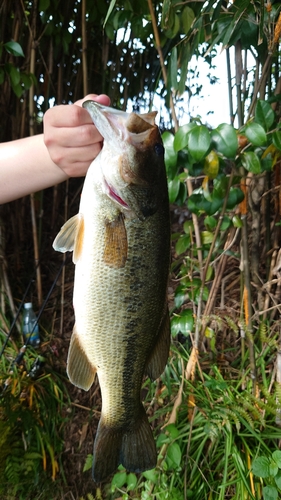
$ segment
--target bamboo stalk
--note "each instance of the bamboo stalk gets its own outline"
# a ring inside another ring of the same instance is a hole
[[[37,229],[36,218],[36,211],[35,206],[34,193],[31,193],[30,198],[31,220],[32,224],[32,228],[34,251],[34,257],[36,272],[37,297],[39,307],[42,303],[42,288],[41,271],[39,263],[39,250]],[[38,0],[34,0],[33,9],[31,24],[30,29],[30,42],[31,46],[30,57],[30,73],[35,74],[36,46],[36,22],[37,8]],[[35,133],[35,127],[34,118],[35,114],[34,95],[34,84],[32,84],[29,90],[29,133],[32,137]]]
[[[85,97],[88,93],[88,77],[87,56],[87,40],[86,19],[86,0],[82,0],[82,58],[83,80],[83,93]]]

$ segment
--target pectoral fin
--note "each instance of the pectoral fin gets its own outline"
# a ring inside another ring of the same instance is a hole
[[[105,221],[105,235],[104,258],[104,263],[110,267],[118,269],[124,267],[127,259],[127,253],[128,247],[127,238],[127,234],[123,216],[121,212],[120,212],[119,216],[112,221]]]
[[[162,320],[156,340],[154,348],[148,360],[146,367],[145,372],[151,380],[155,380],[161,375],[165,368],[167,361],[169,353],[170,343],[170,324],[169,311],[167,306],[166,312]]]
[[[84,219],[82,214],[77,214],[68,220],[62,227],[60,231],[56,237],[53,243],[53,248],[57,251],[64,253],[68,251],[73,251],[73,262],[75,263],[78,261],[81,254],[83,244],[84,232]]]
[[[67,373],[71,382],[78,387],[84,389],[85,391],[89,390],[92,385],[93,384],[96,372],[96,368],[92,366],[79,340],[79,337],[76,331],[76,324],[74,327],[72,335],[68,354],[67,365]]]

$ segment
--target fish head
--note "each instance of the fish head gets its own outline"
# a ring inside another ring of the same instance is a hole
[[[156,112],[141,114],[125,112],[101,105],[93,101],[86,101],[83,105],[89,112],[98,130],[104,138],[104,145],[101,152],[101,166],[104,179],[103,186],[104,193],[124,212],[125,216],[135,215],[142,220],[156,212],[161,201],[159,195],[161,191],[165,193],[166,176],[164,162],[164,149],[159,130],[155,122]]]

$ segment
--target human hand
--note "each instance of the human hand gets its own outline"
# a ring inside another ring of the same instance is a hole
[[[90,164],[95,158],[101,150],[103,139],[93,123],[88,111],[82,107],[82,103],[87,100],[93,100],[107,106],[110,104],[109,96],[103,95],[90,94],[71,105],[59,105],[49,109],[44,116],[44,142],[47,148],[52,161],[57,165],[70,177],[77,177],[85,175]]]

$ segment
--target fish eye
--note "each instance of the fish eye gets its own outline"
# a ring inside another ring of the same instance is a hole
[[[162,156],[164,153],[164,148],[162,144],[160,143],[156,143],[154,147],[154,149],[156,153],[158,156]]]

